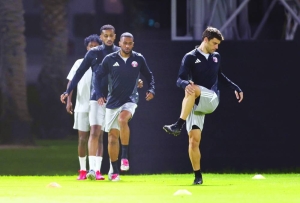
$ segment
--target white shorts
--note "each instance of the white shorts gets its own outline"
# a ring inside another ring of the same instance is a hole
[[[89,109],[89,122],[91,126],[94,125],[100,125],[102,128],[103,130],[104,126],[105,112],[105,104],[103,105],[102,106],[97,103],[97,101],[95,101],[91,100],[89,103],[90,108]]]
[[[89,117],[89,113],[87,112],[74,112],[74,123],[73,128],[79,130],[79,131],[88,132],[90,130]]]
[[[186,123],[186,129],[188,133],[192,130],[192,126],[195,125],[199,127],[202,132],[203,128],[205,116],[207,114],[208,114],[212,113],[217,107],[219,103],[219,99],[216,93],[213,91],[201,86],[199,86],[201,90],[201,93],[198,105],[195,104],[191,112],[187,118]]]
[[[109,132],[111,129],[115,129],[120,130],[120,127],[118,121],[118,117],[120,113],[124,110],[126,110],[130,112],[131,114],[131,118],[132,118],[135,112],[136,107],[137,109],[137,104],[129,102],[127,103],[126,103],[120,107],[116,109],[110,109],[106,108],[105,125],[105,132]]]

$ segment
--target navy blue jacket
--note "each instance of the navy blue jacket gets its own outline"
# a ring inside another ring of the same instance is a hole
[[[98,99],[105,96],[101,90],[99,83],[105,76],[109,75],[109,82],[108,86],[109,88],[109,92],[107,97],[107,101],[106,108],[113,109],[117,108],[128,102],[138,103],[139,96],[137,89],[138,80],[140,77],[140,73],[144,76],[148,84],[148,91],[155,95],[154,77],[147,64],[145,59],[142,54],[132,51],[132,52],[129,58],[127,58],[126,62],[119,56],[120,50],[111,54],[107,55],[104,59],[102,63],[98,68],[97,73],[97,78],[95,81],[95,88]]]
[[[80,80],[83,76],[86,71],[91,67],[92,71],[92,81],[95,79],[95,72],[105,56],[120,49],[120,48],[114,45],[112,46],[107,46],[103,44],[89,50],[86,54],[81,64],[73,78],[69,86],[66,91],[67,94],[71,94],[70,93],[77,85]],[[108,91],[108,81],[106,76],[105,78],[103,78],[101,87],[103,87],[102,91],[106,98]],[[91,100],[96,100],[96,96],[95,91],[93,86],[93,82],[92,82],[91,91]]]
[[[205,87],[214,91],[219,95],[218,84],[219,80],[223,84],[238,92],[242,92],[242,90],[235,84],[224,75],[220,67],[221,57],[219,53],[215,52],[209,55],[207,60],[204,55],[200,53],[198,49],[194,49],[185,55],[182,60],[178,75],[177,86],[184,88],[189,84],[189,80],[193,80],[194,84],[199,85]]]

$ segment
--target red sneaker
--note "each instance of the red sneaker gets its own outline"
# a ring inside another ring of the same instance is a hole
[[[96,171],[96,180],[104,180],[105,179],[103,175],[102,177],[102,174],[99,172],[101,171]]]
[[[77,179],[78,180],[85,180],[86,178],[86,174],[88,173],[84,170],[79,170],[78,173],[79,171],[79,175]]]

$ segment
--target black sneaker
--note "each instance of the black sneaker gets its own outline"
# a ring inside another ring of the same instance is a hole
[[[167,133],[172,134],[175,136],[178,136],[181,132],[181,128],[175,124],[170,124],[172,125],[165,125],[163,128]]]
[[[203,184],[203,180],[202,177],[197,177],[199,178],[195,178],[193,184],[194,185],[195,185]]]

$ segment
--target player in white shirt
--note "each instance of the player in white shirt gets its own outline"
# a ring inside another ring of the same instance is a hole
[[[78,144],[78,153],[80,166],[79,175],[77,180],[85,180],[87,172],[86,167],[86,149],[89,136],[90,126],[90,121],[89,116],[97,116],[95,115],[90,115],[94,112],[91,112],[90,104],[92,71],[90,67],[85,73],[78,83],[77,88],[76,103],[74,111],[74,124],[73,128],[78,130],[78,137],[79,135]],[[103,151],[103,131],[101,131],[98,144],[98,148],[96,156],[96,161],[97,175],[96,180],[105,180],[100,171],[102,161]],[[94,34],[89,36],[90,37],[85,38],[84,43],[88,51],[92,48],[100,45],[101,41],[98,35]],[[83,59],[78,59],[74,64],[69,73],[67,77],[69,81],[68,86],[69,86],[77,70],[82,63]],[[66,108],[68,113],[73,114],[73,109],[71,100],[72,96],[72,91],[67,100],[67,104]],[[90,138],[88,142],[91,142]]]

